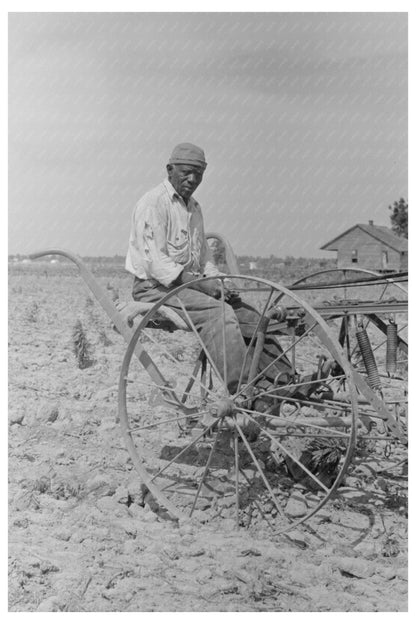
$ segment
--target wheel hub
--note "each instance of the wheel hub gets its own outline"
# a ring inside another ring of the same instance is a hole
[[[235,408],[234,404],[232,400],[228,398],[224,398],[219,401],[217,405],[216,412],[216,416],[220,418],[224,418],[228,416],[228,417],[233,415]]]

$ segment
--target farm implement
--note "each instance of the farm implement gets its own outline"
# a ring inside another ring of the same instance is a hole
[[[223,311],[226,304],[224,280],[232,278],[245,301],[257,309],[260,317],[251,337],[246,343],[246,359],[241,369],[249,362],[249,376],[231,395],[227,388],[226,357],[221,374],[183,304],[180,316],[169,305],[186,285],[177,287],[156,303],[131,302],[114,304],[82,260],[68,251],[53,248],[30,255],[32,259],[53,254],[63,255],[76,264],[83,279],[127,344],[119,379],[117,419],[130,457],[139,475],[144,499],[156,512],[171,518],[195,517],[199,519],[235,518],[238,526],[250,526],[262,520],[278,532],[287,531],[317,514],[328,501],[342,494],[348,472],[362,454],[388,455],[396,445],[406,445],[407,419],[407,274],[382,275],[362,269],[336,269],[318,272],[287,286],[250,275],[241,275],[231,247],[221,235],[212,232],[207,238],[222,243],[228,274],[219,277]],[[260,355],[270,334],[276,337],[282,350],[275,360],[288,357],[291,371],[279,374],[271,385],[263,384],[268,369],[259,367]]]

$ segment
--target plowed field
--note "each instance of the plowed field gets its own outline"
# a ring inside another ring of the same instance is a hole
[[[266,525],[236,530],[232,517],[202,524],[195,520],[174,522],[162,519],[142,503],[137,477],[116,423],[118,378],[125,347],[122,337],[112,330],[110,322],[71,265],[36,264],[10,267],[9,291],[9,611],[96,611],[100,612],[169,611],[393,611],[407,611],[407,493],[406,453],[402,445],[393,446],[389,458],[377,448],[350,471],[345,494],[328,503],[321,514],[287,534],[275,536]],[[131,278],[119,271],[99,269],[96,276],[111,298],[130,299]],[[89,344],[90,366],[80,369],[73,350],[73,331],[80,320]],[[147,402],[145,389],[141,400]],[[162,340],[173,339],[167,333]]]

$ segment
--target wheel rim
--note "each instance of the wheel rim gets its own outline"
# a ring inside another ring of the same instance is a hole
[[[224,359],[222,375],[186,313],[186,306],[182,313],[190,326],[190,332],[176,332],[168,337],[152,327],[162,306],[173,302],[186,286],[182,286],[167,294],[143,317],[128,346],[121,369],[119,389],[119,419],[125,441],[133,462],[156,508],[175,518],[197,515],[201,519],[233,517],[242,525],[265,524],[277,531],[287,531],[312,517],[334,496],[345,475],[354,450],[358,407],[352,372],[342,351],[322,318],[296,294],[270,281],[248,276],[222,276],[218,281],[231,277],[242,288],[245,301],[255,304],[262,319],[271,304],[283,295],[290,299],[293,318],[300,312],[303,333],[297,336],[289,325],[300,326],[300,320],[280,322],[279,331],[286,331],[278,338],[285,358],[288,354],[296,371],[301,377],[281,378],[278,389],[253,388],[255,384],[242,382],[232,396],[227,389],[227,367]],[[348,399],[341,403],[329,397],[341,379],[329,377],[315,384],[307,397],[303,391],[311,386],[309,375],[317,371],[317,354],[310,355],[313,348],[318,348],[320,357],[332,358],[343,369],[342,382],[347,387]],[[135,362],[133,355],[140,344],[141,362]],[[198,366],[194,366],[198,351],[205,354]],[[255,338],[246,341],[247,352],[253,349]],[[266,400],[268,415],[257,406]],[[222,287],[220,306],[226,306]]]

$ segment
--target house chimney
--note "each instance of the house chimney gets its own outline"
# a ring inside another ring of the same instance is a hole
[[[369,220],[369,225],[371,226],[375,225],[374,224],[373,220]]]

